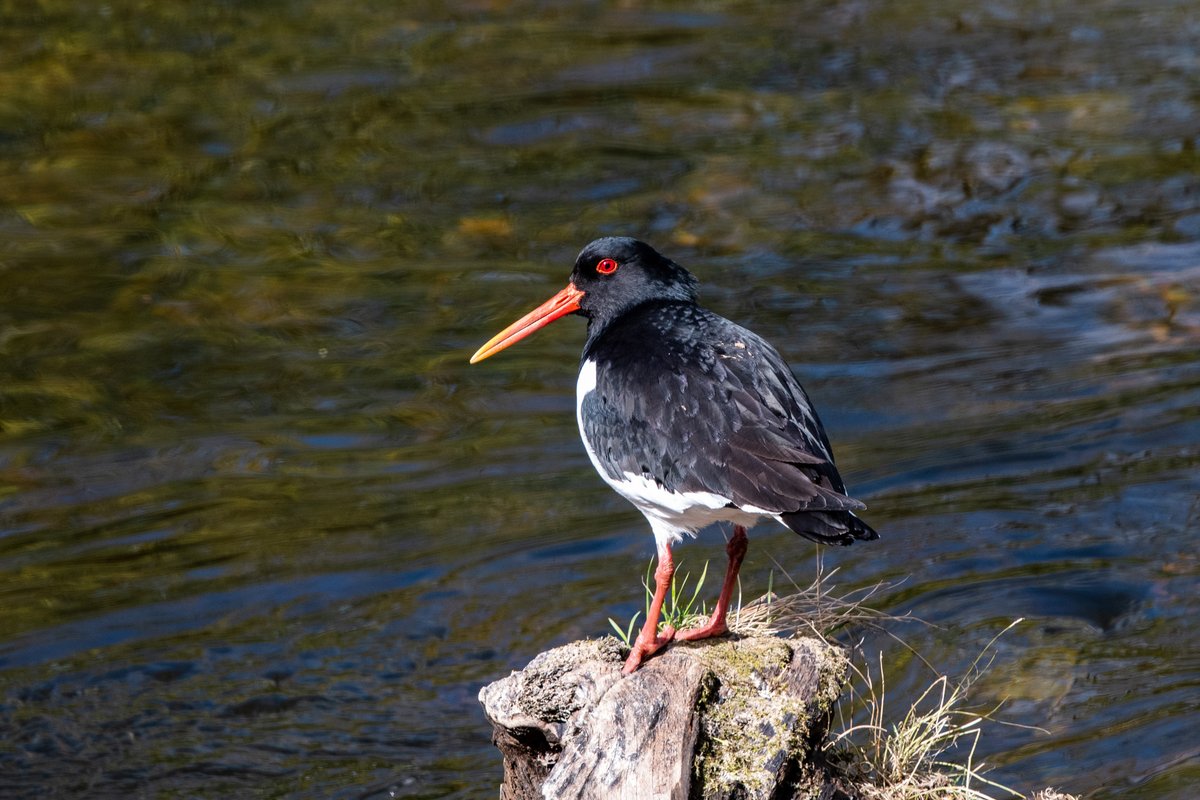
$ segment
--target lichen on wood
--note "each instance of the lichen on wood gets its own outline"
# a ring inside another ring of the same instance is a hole
[[[699,649],[697,653],[711,670],[714,677],[712,692],[700,706],[701,735],[694,766],[705,797],[772,797],[780,785],[815,779],[804,758],[820,742],[843,684],[848,663],[840,650],[815,639],[784,640],[767,636],[729,642],[727,647]]]
[[[628,677],[621,677],[621,646],[613,639],[574,643],[539,655],[526,669],[483,688],[479,697],[495,729],[494,740],[504,755],[505,774],[501,798],[732,798],[815,797],[822,784],[813,751],[823,736],[846,674],[846,660],[839,648],[819,640],[766,637],[729,637],[673,647]],[[797,796],[803,785],[813,789]]]

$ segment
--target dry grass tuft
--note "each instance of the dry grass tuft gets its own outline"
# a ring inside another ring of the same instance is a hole
[[[853,667],[859,680],[854,689],[858,701],[866,710],[867,721],[850,725],[843,720],[842,731],[830,740],[829,747],[840,747],[850,754],[847,778],[863,790],[863,796],[875,800],[893,800],[922,797],[950,800],[990,800],[991,796],[980,787],[998,788],[1005,796],[1021,797],[1020,793],[986,779],[982,776],[983,765],[975,763],[975,752],[981,731],[980,723],[991,718],[991,712],[981,714],[961,709],[974,674],[953,684],[946,675],[938,676],[905,712],[899,720],[887,722],[886,688],[881,654],[877,680],[870,670]],[[970,744],[964,761],[951,761],[947,753],[965,740]]]
[[[883,630],[882,624],[904,621],[922,622],[908,615],[894,616],[870,607],[866,604],[882,592],[895,588],[896,584],[882,582],[842,594],[836,594],[836,585],[829,582],[838,570],[824,573],[819,569],[817,575],[809,586],[801,588],[792,583],[795,591],[781,598],[770,591],[760,599],[743,606],[739,600],[730,617],[730,628],[736,633],[747,635],[773,635],[809,633],[827,641],[840,629],[852,625]]]
[[[1007,724],[993,718],[999,707],[980,712],[964,708],[971,687],[993,662],[992,645],[1023,620],[1014,620],[985,646],[963,677],[953,680],[934,669],[919,653],[913,652],[936,677],[896,722],[888,722],[882,652],[877,668],[853,666],[850,703],[838,704],[839,716],[848,708],[861,708],[866,719],[857,724],[842,718],[841,732],[831,737],[825,749],[840,752],[840,758],[830,759],[845,763],[845,778],[864,800],[994,800],[998,797],[1023,798],[1021,793],[985,778],[986,766],[974,758],[984,722]],[[819,570],[812,584],[782,598],[770,593],[745,607],[739,602],[731,618],[731,629],[745,635],[813,634],[828,641],[835,632],[850,627],[880,630],[908,649],[913,649],[890,629],[897,621],[929,624],[910,615],[894,616],[870,607],[867,603],[897,586],[885,582],[840,594],[830,580],[836,573]],[[1075,800],[1070,796],[1047,789],[1034,795],[1030,800]],[[957,756],[965,748],[965,759]]]
[[[781,598],[772,591],[752,603],[743,604],[740,589],[728,619],[732,632],[747,636],[765,636],[809,634],[830,642],[835,633],[847,627],[876,629],[893,638],[929,668],[935,678],[897,721],[887,721],[893,716],[888,709],[881,652],[878,667],[853,665],[850,702],[837,704],[842,729],[825,744],[831,763],[844,764],[842,776],[855,795],[863,800],[996,800],[1000,797],[1025,798],[1021,793],[986,778],[986,765],[974,759],[984,722],[1012,725],[994,718],[999,706],[979,713],[965,708],[971,686],[988,670],[995,656],[989,652],[998,639],[1024,620],[1017,619],[989,641],[962,677],[954,680],[941,673],[890,629],[897,622],[927,623],[910,615],[894,616],[870,607],[866,604],[899,584],[884,582],[839,594],[830,580],[838,570],[824,573],[818,561],[817,577],[803,589],[776,563],[795,591]],[[708,612],[696,601],[708,565],[690,593],[686,576],[677,588],[673,583],[668,605],[673,609],[671,624],[683,628],[704,623]],[[1076,800],[1073,796],[1045,788],[1027,800]],[[846,718],[847,708],[859,710],[860,723]],[[626,636],[632,635],[637,616],[628,625]]]

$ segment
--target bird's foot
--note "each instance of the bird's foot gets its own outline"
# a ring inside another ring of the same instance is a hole
[[[717,610],[702,626],[690,627],[676,633],[676,642],[693,642],[697,639],[707,639],[730,631],[730,626],[725,624],[725,614]]]
[[[724,618],[720,619],[711,619],[704,625],[679,631],[675,634],[674,638],[679,641],[690,641],[719,636],[727,632],[728,628]]]
[[[621,673],[628,675],[636,671],[644,660],[664,647],[677,636],[673,627],[668,626],[658,635],[647,641],[643,635],[638,636],[624,665]]]

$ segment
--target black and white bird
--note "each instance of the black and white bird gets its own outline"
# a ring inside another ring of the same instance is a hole
[[[879,538],[876,532],[853,513],[865,505],[849,497],[834,462],[830,444],[811,401],[776,350],[756,334],[698,305],[694,275],[641,241],[621,236],[593,240],[578,256],[567,287],[495,336],[473,355],[471,364],[488,357],[564,315],[577,313],[587,318],[587,333],[577,385],[577,420],[585,448],[599,476],[645,515],[656,538],[658,559],[651,609],[623,669],[628,674],[670,641],[700,639],[725,633],[727,611],[747,544],[746,530],[765,516],[818,543],[843,545]],[[705,626],[680,631],[658,630],[660,611],[674,571],[670,546],[720,520],[734,523],[727,547],[729,565],[715,609]]]

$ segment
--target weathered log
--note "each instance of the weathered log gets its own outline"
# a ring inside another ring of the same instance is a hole
[[[482,688],[480,697],[505,763],[501,800],[590,798],[753,799],[833,797],[816,750],[827,729],[830,715],[844,682],[848,663],[840,649],[815,638],[731,637],[673,646],[628,677],[621,676],[622,648],[613,638],[573,643],[539,655],[523,670]]]

